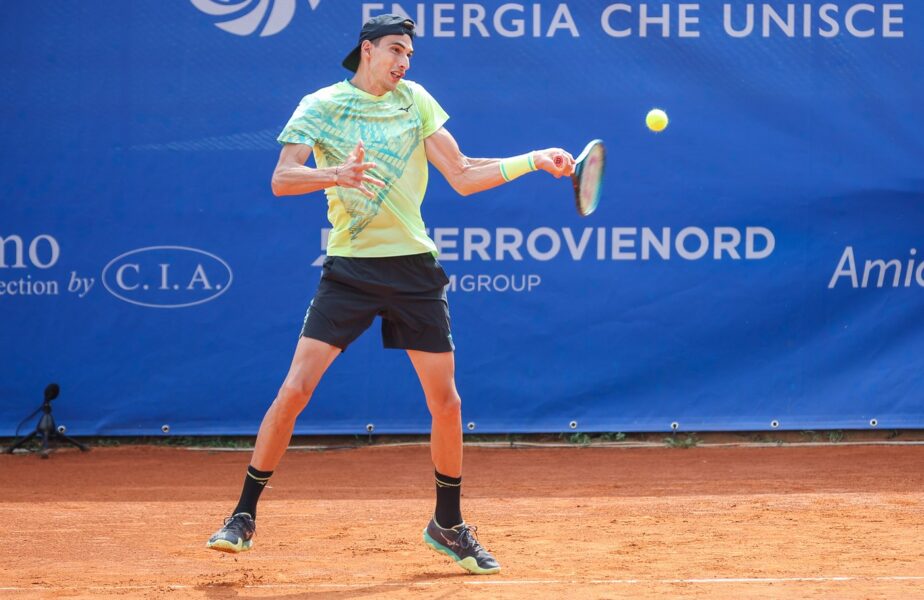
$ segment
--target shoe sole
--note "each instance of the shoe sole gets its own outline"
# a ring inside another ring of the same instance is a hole
[[[207,542],[206,548],[222,552],[235,554],[238,553],[245,552],[251,549],[252,545],[252,541],[241,542],[234,544],[226,540],[218,540],[214,542]]]
[[[449,549],[432,538],[425,528],[423,531],[423,538],[425,542],[430,548],[439,553],[447,555],[457,564],[464,569],[474,574],[482,575],[493,574],[497,573],[501,570],[499,566],[491,569],[484,569],[478,566],[476,560],[472,557],[467,557],[464,559],[460,559]]]

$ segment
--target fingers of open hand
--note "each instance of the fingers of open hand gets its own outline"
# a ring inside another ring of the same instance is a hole
[[[350,152],[344,162],[347,163],[363,162],[365,155],[365,149],[362,140],[359,140],[356,146]]]
[[[385,183],[378,179],[369,175],[363,175],[362,180],[364,183],[368,183],[381,188],[385,188]]]
[[[344,183],[342,186],[347,188],[354,189],[358,191],[368,198],[372,198],[375,196],[375,192],[367,188],[363,183],[366,179],[365,175],[356,178],[352,178]]]
[[[359,191],[368,198],[373,198],[376,192],[369,189],[363,184],[367,184],[381,188],[385,188],[385,183],[379,179],[365,173],[370,169],[376,167],[375,163],[364,163],[360,164],[347,166],[341,170],[340,179],[340,187],[355,189]]]
[[[359,140],[357,144],[347,157],[340,170],[338,180],[341,187],[356,189],[369,199],[374,198],[376,193],[366,187],[366,184],[381,188],[385,188],[385,183],[379,179],[366,173],[370,170],[376,168],[377,164],[373,162],[364,162],[365,156],[365,149],[363,141]]]
[[[377,166],[376,163],[363,163],[355,166],[355,175],[358,181],[368,183],[380,187],[385,187],[385,183],[379,179],[366,173]]]

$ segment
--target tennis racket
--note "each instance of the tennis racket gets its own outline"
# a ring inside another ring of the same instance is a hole
[[[598,138],[588,143],[576,160],[574,171],[571,177],[573,185],[577,210],[579,214],[586,217],[595,211],[599,204],[603,182],[606,152],[603,141]]]

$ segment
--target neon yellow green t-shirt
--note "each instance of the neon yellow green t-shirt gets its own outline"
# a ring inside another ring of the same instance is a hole
[[[428,182],[428,165],[423,140],[441,128],[449,116],[423,87],[413,82],[402,80],[394,90],[379,97],[366,93],[345,80],[304,97],[278,139],[280,143],[312,145],[317,166],[321,168],[342,164],[361,139],[364,143],[367,162],[374,162],[378,166],[367,173],[386,183],[384,188],[368,186],[376,195],[371,200],[353,188],[331,187],[325,190],[328,201],[328,217],[333,227],[328,239],[327,254],[331,256],[362,257],[381,257],[411,255],[427,252],[437,253],[436,246],[427,234],[420,210]]]

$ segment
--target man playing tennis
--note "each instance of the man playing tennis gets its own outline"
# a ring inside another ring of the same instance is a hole
[[[284,144],[271,183],[275,195],[301,195],[325,189],[331,230],[320,284],[310,305],[288,374],[261,425],[239,502],[226,522],[208,541],[207,547],[231,553],[251,549],[258,498],[289,444],[296,419],[307,404],[322,375],[338,355],[380,316],[385,348],[405,349],[420,379],[432,419],[431,450],[436,482],[436,509],[423,534],[426,543],[474,574],[498,573],[500,565],[474,538],[475,527],[463,522],[460,507],[462,460],[461,402],[454,380],[454,353],[446,291],[448,279],[436,259],[437,247],[427,235],[420,211],[427,184],[429,159],[458,193],[466,195],[492,188],[532,171],[543,170],[557,177],[573,173],[574,160],[568,152],[555,148],[503,159],[476,159],[465,157],[444,125],[449,116],[422,86],[404,79],[413,53],[414,21],[398,15],[380,15],[363,24],[358,45],[342,63],[356,75],[305,97],[278,138]],[[317,169],[304,165],[314,151]]]

